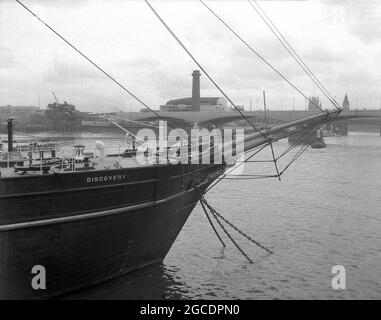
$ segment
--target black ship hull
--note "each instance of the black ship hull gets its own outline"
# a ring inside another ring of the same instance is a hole
[[[162,165],[147,167],[86,172],[19,178],[0,178],[0,298],[39,298],[55,296],[96,284],[143,267],[163,260],[202,194],[215,177],[224,170],[224,165]],[[43,266],[46,271],[46,290],[33,290],[31,283],[34,276],[31,272],[34,266]]]

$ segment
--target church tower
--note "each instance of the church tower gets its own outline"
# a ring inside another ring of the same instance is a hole
[[[347,94],[346,92],[342,105],[343,110],[349,110],[350,106],[350,105]]]
[[[308,111],[320,112],[321,110],[320,111],[319,107],[322,108],[321,101],[320,103],[319,97],[310,96],[308,100],[309,100],[308,107]]]

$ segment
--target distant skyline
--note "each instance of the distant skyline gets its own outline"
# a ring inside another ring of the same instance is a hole
[[[191,96],[191,74],[197,67],[162,26],[144,2],[139,0],[124,1],[118,0],[106,1],[66,0],[60,1],[30,0],[24,2],[43,19],[151,107],[157,109],[168,100]],[[296,1],[258,1],[262,7],[305,62],[341,105],[346,91],[352,108],[381,108],[381,1],[332,0]],[[143,107],[135,101],[15,2],[11,0],[0,0],[0,105],[31,105],[44,107],[54,101],[51,91],[55,92],[59,100],[75,104],[79,110],[99,112],[116,111],[138,111]],[[271,109],[292,109],[295,101],[295,110],[303,110],[306,106],[305,99],[255,56],[241,43],[197,0],[179,1],[152,0],[152,4],[215,80],[228,94],[237,105],[245,105],[248,111],[252,100],[252,110],[263,107],[262,90],[266,90],[267,102]],[[251,45],[275,66],[308,96],[319,96],[325,109],[332,107],[311,81],[285,50],[246,0],[204,1],[220,15]],[[204,74],[201,78],[201,96],[221,96]]]

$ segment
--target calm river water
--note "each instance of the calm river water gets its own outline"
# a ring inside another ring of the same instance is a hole
[[[209,203],[248,234],[273,250],[275,254],[269,255],[231,231],[235,238],[254,261],[253,265],[248,263],[229,241],[224,250],[210,227],[201,207],[197,205],[162,265],[153,266],[109,282],[100,287],[74,294],[66,298],[125,299],[357,299],[363,298],[381,299],[381,137],[377,135],[351,132],[348,137],[326,137],[327,149],[309,149],[285,173],[281,182],[275,179],[249,180],[225,180],[217,185],[206,197]],[[333,265],[343,265],[346,270],[346,290],[333,290],[331,284]],[[245,167],[245,174],[266,172],[275,168],[270,164],[248,163]],[[283,150],[287,145],[287,141],[276,144],[276,150]],[[82,141],[90,142],[97,138],[91,135],[82,137]]]

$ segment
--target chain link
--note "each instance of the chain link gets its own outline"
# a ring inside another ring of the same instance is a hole
[[[211,211],[212,215],[213,214],[220,218],[222,220],[237,232],[243,236],[245,238],[251,242],[264,250],[270,254],[273,254],[273,251],[272,251],[253,239],[237,227],[226,218],[224,217],[219,213],[208,203],[204,197],[203,195],[200,201]]]

